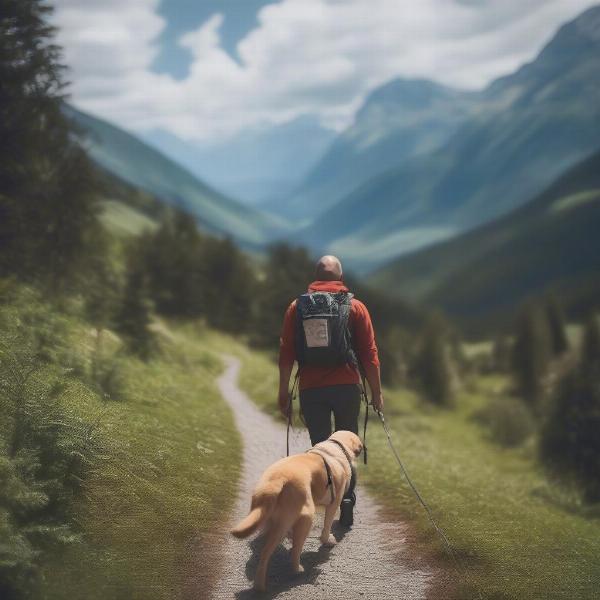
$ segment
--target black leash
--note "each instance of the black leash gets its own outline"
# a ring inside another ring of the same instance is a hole
[[[289,441],[290,437],[290,430],[292,426],[293,402],[295,398],[298,387],[299,377],[299,369],[297,369],[292,389],[289,395],[289,400],[287,414],[288,419],[287,423],[286,446],[286,456],[290,456],[290,445]]]
[[[364,399],[365,405],[364,425],[363,434],[363,456],[364,464],[367,465],[367,447],[366,442],[367,428],[369,412],[369,404],[368,397],[366,389],[364,372],[361,367],[361,392]]]
[[[446,548],[453,560],[456,571],[464,578],[466,575],[466,570],[455,553],[447,537],[437,523],[434,518],[431,510],[412,481],[392,442],[390,433],[385,422],[384,416],[382,411],[376,410],[386,434],[389,445],[409,485],[422,506],[425,510],[431,522],[439,536],[443,541]],[[482,600],[481,593],[477,590],[478,597]]]

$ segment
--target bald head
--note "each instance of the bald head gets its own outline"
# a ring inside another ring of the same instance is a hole
[[[341,263],[337,257],[329,255],[327,255],[320,258],[316,266],[316,279],[322,281],[341,281],[343,272]]]

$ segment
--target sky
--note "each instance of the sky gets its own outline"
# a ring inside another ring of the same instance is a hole
[[[54,23],[59,29],[57,40],[64,48],[64,59],[69,68],[71,100],[75,106],[135,132],[161,130],[190,142],[215,143],[247,131],[265,129],[305,116],[316,117],[323,127],[339,131],[348,126],[369,91],[396,77],[431,79],[451,86],[474,90],[532,60],[561,24],[572,19],[599,0],[241,0],[54,0]]]

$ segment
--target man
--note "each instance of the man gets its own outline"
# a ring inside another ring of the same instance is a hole
[[[278,403],[283,416],[287,416],[289,404],[289,385],[294,362],[298,361],[299,373],[300,405],[313,446],[331,436],[331,414],[334,418],[335,430],[347,430],[357,433],[361,399],[360,381],[362,369],[370,387],[373,407],[382,411],[384,402],[381,387],[378,355],[373,328],[368,310],[363,303],[355,299],[344,284],[341,262],[335,256],[324,256],[318,262],[316,268],[316,281],[310,284],[308,292],[292,302],[285,313],[280,343],[279,366],[280,373]],[[355,497],[353,493],[342,502],[340,521],[345,526],[352,526]]]

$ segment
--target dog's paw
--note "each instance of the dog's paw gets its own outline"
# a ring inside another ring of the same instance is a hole
[[[329,536],[320,538],[322,544],[327,547],[333,547],[337,542],[334,536],[330,534]]]
[[[255,591],[260,592],[265,592],[266,590],[266,584],[263,582],[259,582],[255,581],[253,586]]]

